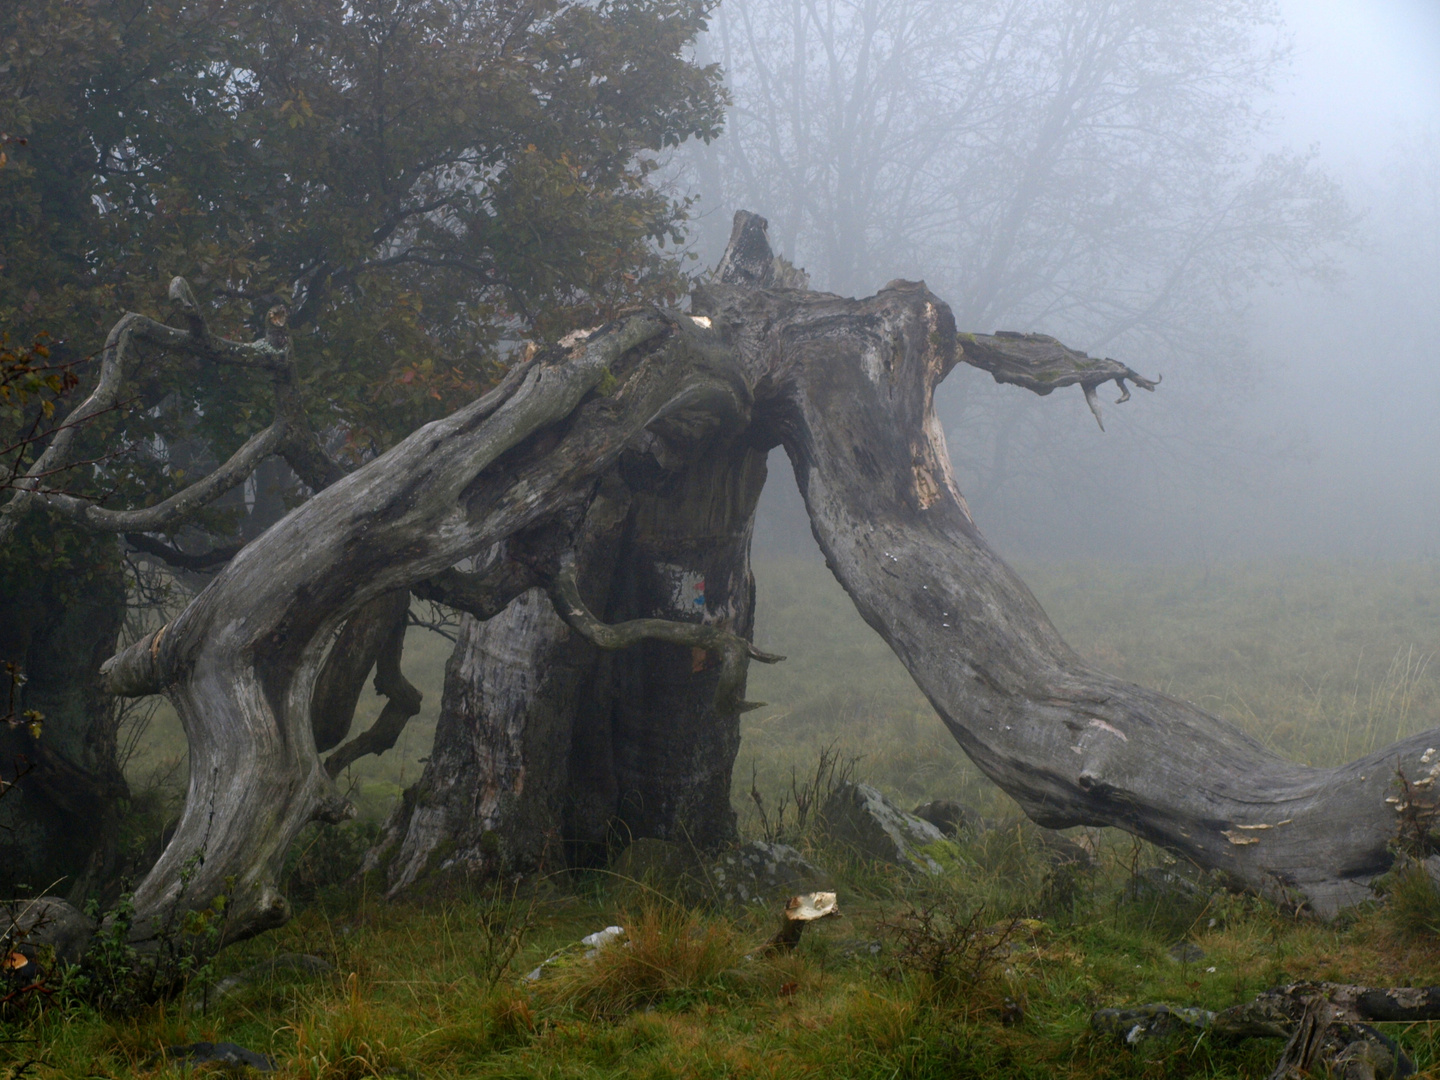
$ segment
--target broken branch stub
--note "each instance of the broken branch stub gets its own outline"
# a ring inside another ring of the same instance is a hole
[[[1096,391],[1104,383],[1114,381],[1122,393],[1116,404],[1126,403],[1131,397],[1126,380],[1147,391],[1153,391],[1162,381],[1160,377],[1148,379],[1121,362],[1108,358],[1091,358],[1085,352],[1071,349],[1049,335],[999,331],[992,335],[964,333],[959,335],[965,363],[989,372],[998,383],[1017,385],[1044,397],[1061,387],[1079,385],[1090,409],[1103,432],[1104,426]]]
[[[837,896],[834,892],[815,892],[790,897],[781,913],[780,927],[768,941],[764,949],[769,952],[790,952],[797,946],[808,923],[840,915]]]

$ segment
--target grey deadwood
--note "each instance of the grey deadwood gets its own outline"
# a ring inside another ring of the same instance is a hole
[[[954,482],[933,403],[934,387],[961,361],[1040,394],[1078,385],[1092,403],[1099,385],[1155,385],[1118,362],[1087,357],[1043,336],[958,334],[948,307],[919,283],[897,281],[865,300],[811,292],[770,253],[763,219],[741,212],[718,279],[694,290],[691,314],[653,310],[632,315],[519,363],[495,390],[320,491],[242,551],[171,624],[108,661],[103,675],[114,694],[167,694],[191,739],[192,785],[175,838],[136,892],[138,934],[178,902],[197,907],[235,883],[229,933],[238,937],[281,923],[289,912],[275,882],[286,845],[310,819],[337,820],[349,812],[316,751],[310,700],[328,646],[346,616],[387,593],[414,586],[473,614],[473,634],[525,595],[504,617],[544,624],[535,637],[556,657],[566,649],[620,644],[651,632],[728,660],[696,676],[715,695],[713,714],[731,724],[741,701],[749,607],[726,625],[605,627],[592,612],[607,610],[589,583],[598,538],[614,534],[632,502],[706,461],[750,462],[776,444],[786,449],[827,562],[866,620],[896,651],[968,756],[1043,826],[1115,825],[1228,875],[1236,883],[1328,916],[1369,894],[1368,882],[1389,867],[1397,813],[1388,799],[1397,768],[1426,777],[1437,735],[1420,735],[1341,768],[1315,769],[1284,761],[1226,723],[1190,705],[1096,671],[1065,644],[1027,588],[986,544]],[[756,483],[734,495],[743,539]],[[204,860],[180,898],[182,864],[203,848]],[[536,607],[546,593],[562,619]]]

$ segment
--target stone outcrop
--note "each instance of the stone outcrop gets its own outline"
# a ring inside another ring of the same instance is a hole
[[[930,822],[903,811],[877,789],[867,784],[846,784],[837,789],[826,802],[822,810],[823,829],[830,838],[865,858],[881,861],[931,874],[941,874],[942,868],[923,848],[946,839],[940,829]]]
[[[723,854],[708,868],[706,884],[714,899],[722,903],[736,905],[776,903],[796,894],[827,888],[832,884],[827,873],[809,861],[794,848],[784,844],[755,841],[740,846]]]

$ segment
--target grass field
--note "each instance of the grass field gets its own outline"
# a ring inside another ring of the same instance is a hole
[[[288,927],[225,952],[220,974],[286,951],[318,954],[334,964],[333,975],[276,974],[203,1011],[174,1003],[106,1017],[80,1005],[9,1022],[0,1057],[44,1077],[162,1075],[161,1046],[221,1038],[276,1055],[284,1078],[436,1077],[1266,1077],[1281,1046],[1275,1039],[1226,1044],[1195,1033],[1128,1048],[1087,1028],[1093,1009],[1157,1001],[1221,1009],[1274,984],[1307,977],[1385,985],[1440,985],[1440,897],[1413,884],[1329,927],[1287,918],[1255,899],[1224,895],[1192,904],[1126,896],[1133,872],[1167,857],[1120,835],[1101,836],[1097,868],[1057,895],[1036,832],[1020,822],[957,847],[948,876],[925,882],[851,863],[813,836],[802,841],[835,872],[844,917],[813,926],[795,955],[767,959],[757,949],[773,928],[773,913],[721,911],[603,875],[545,881],[517,896],[471,892],[396,904],[365,894],[325,888]],[[1440,564],[1269,565],[1214,568],[1020,567],[1022,574],[1072,645],[1105,669],[1187,699],[1240,725],[1288,757],[1326,765],[1440,723]],[[746,717],[734,801],[748,831],[751,769],[761,790],[773,796],[828,745],[859,759],[858,772],[907,805],[928,797],[956,797],[997,818],[1014,812],[966,761],[898,663],[860,620],[818,560],[759,564],[758,643],[791,659],[753,672],[749,697],[771,703]],[[964,979],[945,981],[906,967],[896,938],[884,928],[913,905],[963,916],[982,908],[985,926],[1024,916],[1003,954]],[[436,707],[446,642],[415,634],[407,667],[428,700],[406,743],[351,778],[371,817],[417,773]],[[515,978],[563,945],[611,923],[630,928],[633,947],[530,987]],[[1427,1076],[1440,1077],[1440,1031],[1420,1024],[1389,1026]],[[133,766],[136,777],[177,752],[176,735],[160,716]],[[1170,951],[1182,939],[1200,951],[1176,961]],[[1004,1023],[1007,998],[1024,1013],[1019,1023]],[[502,971],[505,941],[520,949]]]

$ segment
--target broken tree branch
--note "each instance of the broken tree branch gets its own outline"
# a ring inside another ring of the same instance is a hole
[[[1126,381],[1151,392],[1162,382],[1159,377],[1151,381],[1119,361],[1089,357],[1085,352],[1069,348],[1049,335],[1000,331],[993,335],[962,333],[959,337],[965,363],[989,372],[998,383],[1017,385],[1043,396],[1063,387],[1079,385],[1091,411],[1103,431],[1104,427],[1096,392],[1099,386],[1113,380],[1122,394],[1116,405],[1131,400]]]
[[[374,686],[377,693],[387,698],[387,703],[372,726],[334,751],[325,761],[326,771],[333,779],[356,760],[369,754],[381,754],[392,748],[408,723],[420,710],[424,695],[405,678],[400,667],[408,621],[410,590],[397,590],[376,599],[387,601],[388,609],[378,619],[384,632],[374,655],[375,677]]]
[[[13,482],[14,494],[0,512],[0,544],[7,540],[22,515],[42,506],[85,528],[103,532],[148,532],[176,524],[244,481],[266,456],[281,452],[311,487],[331,482],[344,472],[321,449],[299,404],[284,305],[272,307],[266,317],[266,332],[254,342],[240,343],[213,335],[187,283],[177,276],[170,284],[170,298],[190,328],[185,331],[136,313],[126,314],[112,328],[102,352],[99,378],[93,392],[67,416],[31,467]],[[132,510],[106,510],[91,500],[42,488],[41,479],[67,467],[77,434],[86,422],[116,407],[124,381],[134,362],[138,342],[216,362],[265,370],[272,374],[276,391],[277,421],[248,439],[226,462],[201,479],[152,507]]]
[[[316,679],[310,707],[316,752],[324,753],[338,747],[349,731],[366,677],[385,650],[403,648],[403,638],[408,619],[410,593],[408,589],[398,589],[376,597],[350,615],[331,647]],[[415,696],[415,708],[405,713],[406,720],[418,710],[418,692],[406,682],[408,692],[400,691],[405,700]]]
[[[141,533],[126,533],[123,538],[127,544],[138,552],[158,559],[173,568],[195,572],[212,571],[232,559],[242,548],[243,544],[229,545],[201,553],[187,553],[172,545]]]
[[[741,699],[749,659],[768,664],[780,663],[784,657],[762,651],[746,640],[718,626],[651,618],[631,620],[608,626],[593,615],[581,597],[572,556],[563,559],[548,592],[556,611],[570,627],[598,648],[612,651],[633,647],[647,638],[717,653],[721,655],[721,672],[716,691],[716,709],[723,713],[741,713],[762,707],[761,703],[748,702]]]

